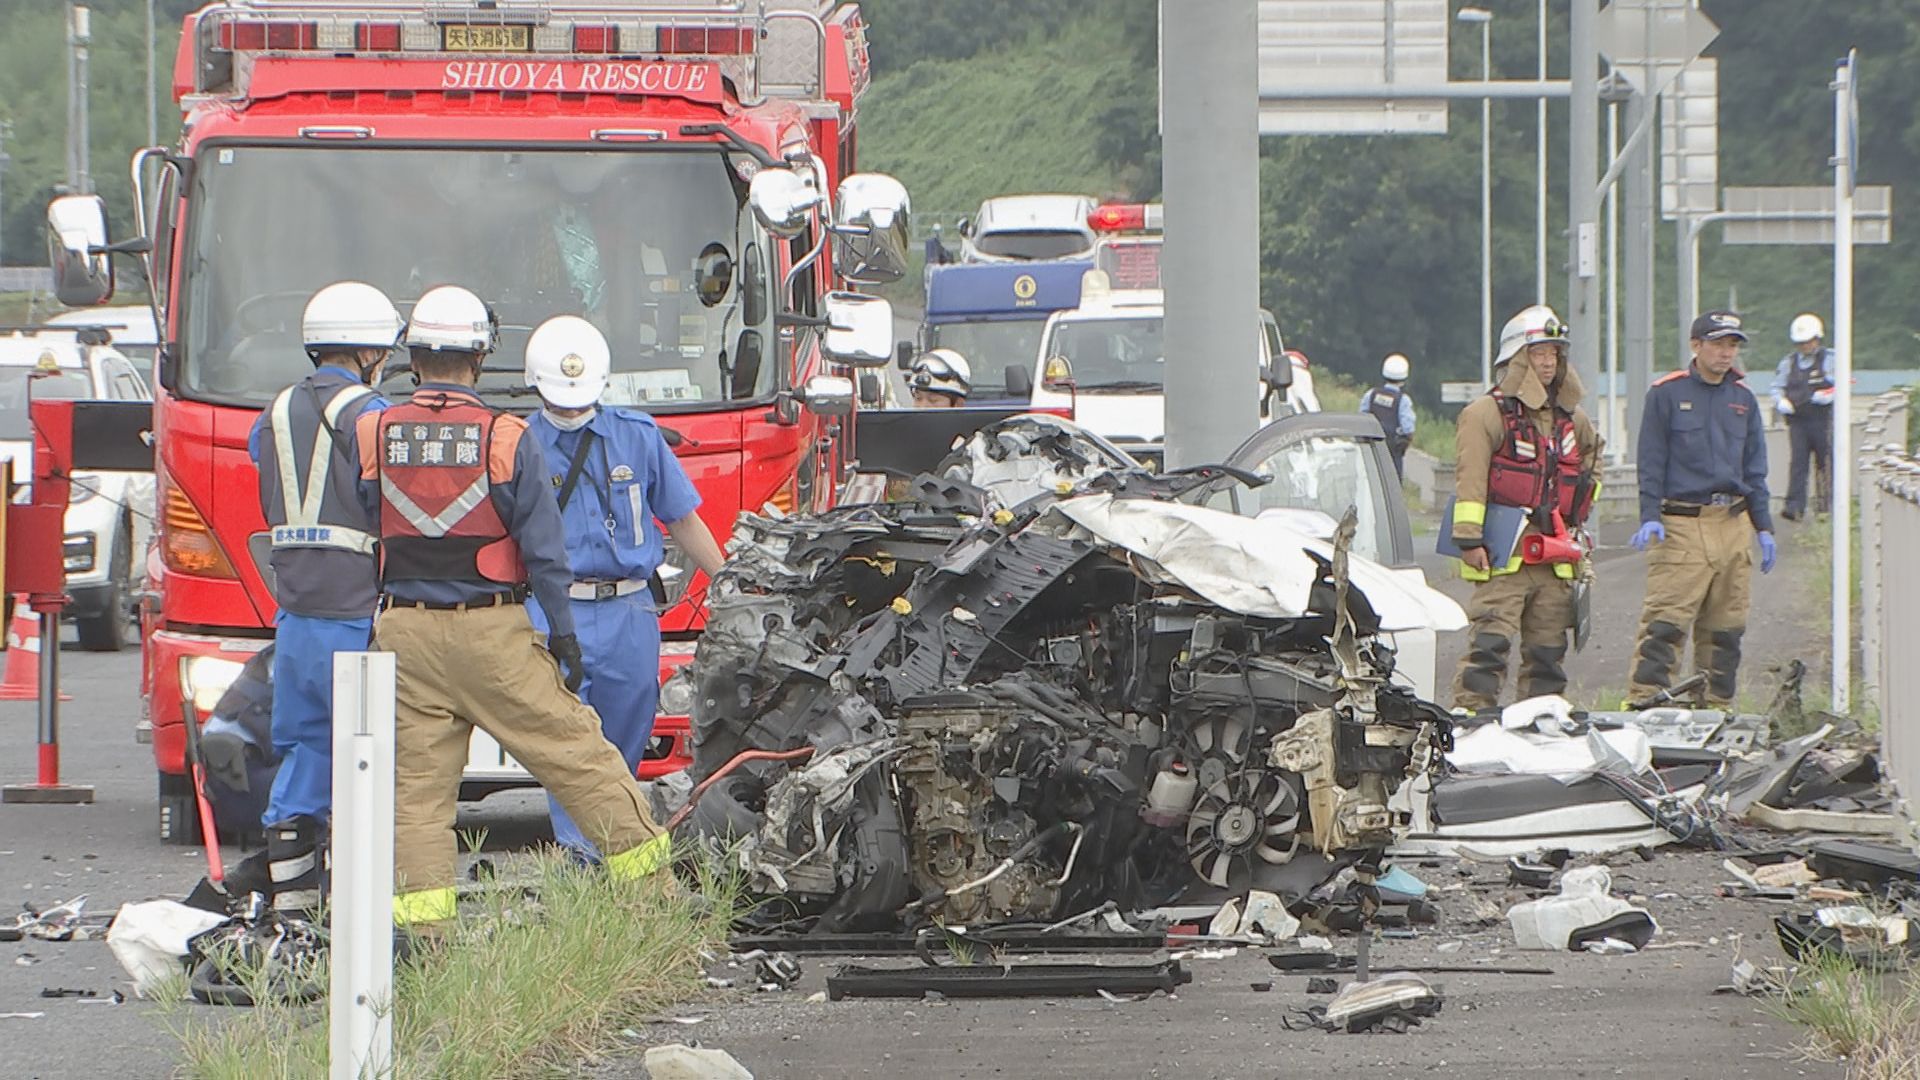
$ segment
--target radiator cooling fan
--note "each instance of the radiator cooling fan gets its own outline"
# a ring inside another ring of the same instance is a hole
[[[1237,891],[1250,888],[1259,867],[1284,864],[1292,859],[1298,847],[1301,803],[1300,791],[1289,775],[1262,769],[1241,769],[1212,784],[1202,793],[1188,819],[1185,849],[1194,872],[1212,885]]]

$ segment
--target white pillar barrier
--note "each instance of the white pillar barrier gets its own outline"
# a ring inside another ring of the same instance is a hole
[[[335,653],[333,677],[333,820],[331,834],[331,911],[330,1080],[385,1080],[392,1075],[391,1010],[393,983],[393,915],[395,658],[390,652]]]

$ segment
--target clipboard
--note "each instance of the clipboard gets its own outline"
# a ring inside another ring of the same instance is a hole
[[[1482,530],[1490,565],[1500,567],[1511,561],[1528,521],[1528,512],[1521,508],[1488,503]],[[1436,546],[1437,554],[1460,559],[1462,552],[1453,539],[1453,522],[1455,499],[1449,499],[1444,510]]]

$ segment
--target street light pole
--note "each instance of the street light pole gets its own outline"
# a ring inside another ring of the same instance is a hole
[[[158,111],[156,80],[156,32],[154,0],[146,0],[146,32],[145,36],[146,52],[147,146],[157,145]]]
[[[1481,159],[1481,331],[1480,370],[1482,387],[1492,386],[1492,338],[1491,181],[1491,97],[1482,98],[1481,119],[1482,136]],[[1482,84],[1490,84],[1490,28],[1493,15],[1490,10],[1468,7],[1460,9],[1456,17],[1462,24],[1479,24],[1482,38]]]

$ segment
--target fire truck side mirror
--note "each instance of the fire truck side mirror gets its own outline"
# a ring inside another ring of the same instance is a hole
[[[105,304],[113,296],[114,284],[110,256],[104,249],[109,245],[105,201],[98,195],[70,195],[56,198],[49,203],[47,212],[49,261],[53,269],[56,297],[70,308]]]
[[[850,414],[854,409],[855,387],[852,380],[842,376],[816,375],[808,378],[796,395],[809,411],[822,416],[844,416]]]
[[[782,168],[765,168],[754,175],[749,187],[749,201],[756,218],[769,232],[784,238],[797,237],[807,226],[811,213],[823,200],[810,170],[804,173]]]
[[[859,368],[881,367],[894,359],[893,318],[890,302],[881,298],[839,291],[827,294],[826,303],[827,326],[824,345],[826,351],[835,361]]]
[[[837,191],[833,237],[835,266],[846,280],[868,284],[888,284],[904,277],[908,268],[907,255],[910,243],[910,198],[904,186],[893,177],[875,172],[847,176]]]

